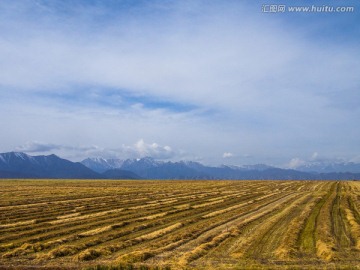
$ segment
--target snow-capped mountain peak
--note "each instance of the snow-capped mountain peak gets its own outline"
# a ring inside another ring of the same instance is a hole
[[[156,167],[163,163],[162,161],[158,161],[151,157],[142,157],[144,158],[129,159],[125,160],[122,165],[121,167],[124,168],[128,168],[133,166],[144,167]]]
[[[307,172],[327,173],[334,172],[347,172],[360,173],[360,164],[351,162],[339,162],[319,161],[315,161],[317,162],[312,162],[296,167],[296,170]]]
[[[0,161],[1,161],[6,164],[8,164],[12,160],[17,159],[25,161],[26,160],[34,160],[33,157],[21,152],[6,152],[8,153],[4,153],[0,154]]]
[[[116,169],[121,168],[124,162],[124,160],[120,159],[107,159],[99,157],[94,157],[96,158],[88,158],[82,161],[81,163],[91,169],[97,172],[101,173],[106,171],[110,169]]]
[[[274,167],[268,165],[262,164],[256,164],[252,165],[240,165],[242,166],[234,165],[223,165],[220,167],[226,168],[230,168],[236,170],[241,170],[245,171],[256,170],[261,171],[269,169],[274,168]]]
[[[46,156],[42,155],[38,156],[31,156],[24,153],[14,152],[0,154],[0,173],[8,177],[13,178],[51,178],[97,178],[98,174],[87,168],[83,165],[60,158],[54,154]]]
[[[355,173],[360,170],[360,164],[352,163],[329,163],[325,164],[319,163],[313,164],[303,169],[312,170],[309,172],[294,170],[282,169],[260,164],[256,165],[236,166],[224,166],[216,167],[206,166],[196,162],[188,161],[170,162],[172,161],[158,161],[150,157],[146,157],[138,159],[129,159],[124,161],[119,159],[89,158],[85,160],[81,164],[57,157],[56,155],[40,156],[30,156],[23,153],[12,152],[0,154],[0,178],[72,178],[76,179],[81,178],[108,178],[115,179],[125,178],[166,179],[273,179],[286,180],[290,179],[305,180],[312,179],[339,180],[360,179],[360,173]],[[333,172],[317,172],[314,168],[315,165],[324,170],[330,170]],[[105,173],[95,173],[100,170]],[[319,167],[324,165],[328,167]]]

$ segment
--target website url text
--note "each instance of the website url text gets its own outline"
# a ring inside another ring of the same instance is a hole
[[[355,8],[352,6],[330,6],[326,5],[318,6],[313,5],[311,6],[297,6],[277,5],[273,5],[269,4],[271,5],[262,5],[261,10],[264,13],[280,13],[291,12],[295,13],[299,12],[306,13],[347,13],[354,12]]]

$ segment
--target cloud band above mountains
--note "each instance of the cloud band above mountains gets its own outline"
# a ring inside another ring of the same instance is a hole
[[[29,151],[52,149],[70,154],[76,152],[72,145],[98,145],[82,151],[115,155],[119,152],[135,156],[150,154],[160,158],[173,158],[178,149],[209,163],[217,164],[224,160],[222,154],[230,151],[234,156],[225,160],[240,164],[244,162],[282,164],[294,157],[304,160],[315,149],[327,156],[350,158],[359,154],[360,127],[355,125],[360,117],[360,78],[360,62],[358,13],[339,14],[261,14],[261,4],[249,1],[74,1],[14,1],[0,2],[0,99],[1,109],[0,120],[4,131],[0,135],[0,149],[9,151],[26,141],[51,142],[55,145],[29,145]],[[132,145],[138,137],[157,144],[140,143]],[[240,153],[249,153],[250,159]],[[318,5],[326,2],[312,1]]]

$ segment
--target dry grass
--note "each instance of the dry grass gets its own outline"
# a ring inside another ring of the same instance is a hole
[[[270,208],[260,212],[256,215],[251,215],[250,218],[245,220],[243,224],[247,224],[255,221],[267,215],[266,220],[253,225],[253,227],[244,234],[239,237],[233,248],[234,252],[233,257],[238,258],[246,256],[252,257],[261,253],[265,254],[271,252],[276,253],[276,246],[273,246],[272,243],[280,240],[283,235],[275,234],[279,231],[286,230],[286,227],[280,226],[283,219],[290,216],[291,214],[307,197],[301,197],[291,201],[284,207],[276,203]]]
[[[281,243],[277,249],[276,248],[275,254],[279,259],[283,260],[290,259],[291,256],[295,254],[296,250],[297,241],[300,233],[303,228],[306,221],[310,215],[313,208],[320,199],[316,199],[318,200],[313,200],[308,203],[303,207],[299,215],[292,220],[290,222],[284,235],[284,237],[281,241]]]
[[[79,216],[82,214],[78,212],[79,213],[75,213],[59,216],[55,218],[59,219],[67,219]]]
[[[353,212],[349,209],[345,209],[346,215],[346,217],[351,227],[351,232],[355,241],[355,246],[359,251],[360,249],[360,225],[355,218]]]
[[[183,226],[183,224],[181,223],[178,223],[174,224],[165,228],[158,230],[155,231],[139,237],[135,238],[135,241],[140,241],[140,242],[153,239],[164,235],[177,229]]]
[[[50,221],[49,223],[53,225],[70,222],[82,220],[98,217],[102,217],[103,216],[121,212],[125,209],[121,208],[119,209],[104,211],[96,213],[72,217],[59,219],[54,221]]]
[[[31,225],[36,223],[36,220],[27,220],[29,221],[24,221],[8,224],[2,224],[0,225],[0,229],[9,228],[16,227],[20,226]]]
[[[225,209],[218,210],[210,213],[203,216],[202,217],[204,218],[208,218],[216,216],[227,212],[232,211],[239,208],[243,207],[254,202],[252,199],[251,201],[250,201],[233,206],[225,208]]]
[[[218,200],[205,203],[191,206],[191,207],[195,209],[200,208],[201,208],[209,206],[223,202],[225,201],[222,199],[220,200]]]
[[[79,247],[72,245],[64,245],[66,246],[61,246],[57,248],[46,254],[38,256],[39,259],[46,259],[44,260],[52,259],[60,257],[68,256],[69,255],[73,255],[77,253],[79,249]]]
[[[169,212],[165,212],[157,214],[156,214],[143,217],[138,218],[137,221],[140,221],[151,220],[166,216],[168,213]]]
[[[150,204],[136,206],[130,207],[129,208],[130,210],[134,210],[143,209],[151,207],[160,205],[160,203],[148,203]]]
[[[156,255],[151,251],[152,250],[146,249],[148,250],[136,251],[123,255],[119,256],[115,261],[118,263],[133,263],[142,262]]]
[[[190,204],[186,203],[188,204],[185,204],[174,206],[175,209],[182,210],[190,208]]]
[[[215,237],[208,242],[202,244],[197,247],[193,250],[189,252],[184,254],[179,260],[179,264],[184,265],[188,264],[190,262],[199,258],[204,255],[211,249],[217,246],[231,235],[230,231],[225,231]],[[235,230],[234,228],[231,230]]]
[[[294,181],[124,181],[71,180],[11,181],[3,180],[0,184],[0,269],[7,269],[60,269],[95,269],[97,265],[121,265],[135,269],[154,269],[169,266],[173,269],[322,269],[356,269],[360,264],[360,216],[358,210],[360,206],[360,182]],[[98,269],[112,269],[105,266]]]
[[[107,226],[91,230],[84,232],[79,234],[80,237],[92,236],[105,232],[109,231],[113,229],[113,225],[108,225],[110,226]]]
[[[333,205],[336,201],[337,193],[335,188],[333,192],[324,204],[321,210],[318,215],[317,219],[316,228],[315,240],[316,246],[316,253],[318,257],[327,261],[330,261],[335,255],[333,251],[335,248],[335,240],[332,234],[332,219],[338,219],[338,216],[332,216],[332,209]]]
[[[111,254],[105,250],[107,249],[102,248],[104,249],[87,249],[81,252],[77,255],[76,255],[74,259],[77,261],[88,261],[93,260],[101,256]]]

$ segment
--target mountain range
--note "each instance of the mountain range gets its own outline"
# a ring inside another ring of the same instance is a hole
[[[328,173],[333,172],[343,172],[343,173],[347,172],[360,173],[360,164],[359,164],[352,162],[311,162],[311,163],[297,167],[296,169],[301,171],[308,172]]]
[[[61,158],[55,155],[42,156],[32,156],[19,152],[0,153],[0,178],[38,178],[71,179],[94,179],[109,178],[96,172],[82,164],[83,163],[73,162]],[[130,172],[124,172],[118,169],[118,173],[122,173],[121,178],[131,179],[136,178],[140,177]]]
[[[307,167],[296,170],[278,168],[262,164],[239,166],[229,166],[223,165],[218,167],[206,166],[200,163],[191,161],[185,161],[171,162],[159,161],[149,157],[138,159],[130,159],[122,160],[118,159],[88,158],[80,162],[74,162],[52,155],[32,156],[19,152],[0,153],[0,178],[43,178],[66,179],[234,179],[285,180],[348,180],[353,179],[360,180],[360,164],[352,163],[337,164],[322,170],[315,170],[316,167]],[[332,167],[335,171],[330,171]]]

